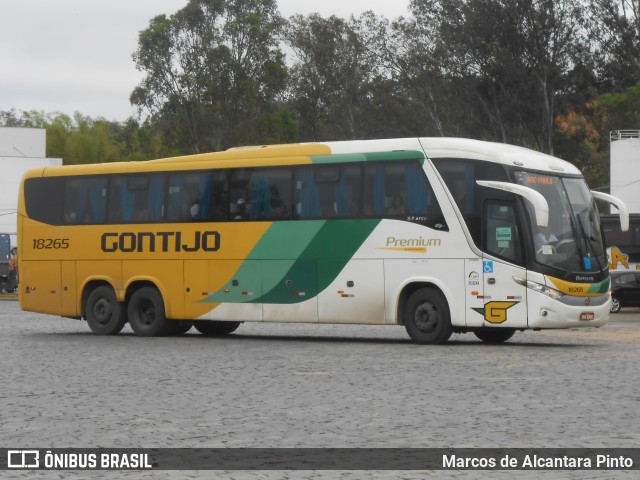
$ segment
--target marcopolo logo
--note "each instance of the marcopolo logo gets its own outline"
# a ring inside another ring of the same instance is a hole
[[[194,252],[199,251],[214,252],[220,249],[220,233],[216,231],[197,231],[192,234],[187,235],[182,232],[112,232],[104,233],[101,238],[101,248],[103,252],[154,252],[158,251],[165,252]]]

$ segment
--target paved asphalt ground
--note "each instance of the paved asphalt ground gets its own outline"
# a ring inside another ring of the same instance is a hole
[[[245,324],[227,338],[206,338],[192,331],[182,337],[138,338],[127,328],[117,337],[101,337],[91,334],[85,322],[22,312],[16,300],[0,300],[0,417],[0,448],[285,447],[582,447],[597,448],[640,447],[640,311],[624,308],[606,327],[595,329],[517,333],[508,343],[497,346],[484,345],[471,334],[456,335],[444,346],[413,346],[402,327]],[[483,472],[461,471],[385,472],[345,471],[208,472],[204,471],[102,472],[74,471],[25,472],[3,471],[0,478],[249,478],[325,479],[390,478],[506,478],[638,478],[638,472],[576,471]]]

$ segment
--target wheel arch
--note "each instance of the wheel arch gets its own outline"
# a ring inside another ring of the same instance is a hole
[[[453,293],[445,286],[436,281],[428,280],[410,280],[401,287],[399,294],[395,297],[397,298],[395,312],[395,324],[405,326],[404,316],[404,312],[406,304],[410,296],[415,292],[423,288],[431,288],[440,292],[443,296],[448,306],[451,320],[453,326],[464,326],[464,321],[462,325],[458,325],[455,320],[458,316],[455,302],[453,300]]]
[[[82,318],[86,319],[86,303],[91,293],[97,288],[101,286],[109,286],[116,294],[116,291],[113,286],[111,282],[106,279],[91,279],[86,282],[82,288],[82,292],[80,296],[80,314]]]
[[[153,281],[149,279],[137,279],[130,282],[127,286],[125,292],[125,303],[128,303],[132,295],[138,290],[145,287],[150,287],[154,288],[158,291],[162,298],[166,308],[165,296],[161,288]]]

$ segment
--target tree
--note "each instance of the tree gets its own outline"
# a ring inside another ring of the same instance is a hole
[[[434,16],[427,15],[424,17],[400,18],[391,23],[382,21],[377,28],[377,35],[369,40],[369,44],[374,45],[383,62],[384,76],[390,80],[385,83],[389,92],[383,116],[388,117],[389,113],[405,134],[417,136],[432,135],[443,136],[462,131],[471,118],[470,112],[461,105],[461,95],[457,93],[458,81],[447,69],[448,53],[436,39],[435,35],[439,26]]]
[[[277,100],[284,88],[286,73],[282,53],[277,42],[277,35],[282,23],[277,11],[275,0],[190,0],[186,6],[170,17],[161,15],[151,20],[148,28],[140,33],[137,50],[133,57],[138,69],[145,72],[145,78],[130,96],[131,102],[150,115],[150,120],[161,129],[171,144],[185,153],[217,150],[244,143],[257,143],[270,136],[264,132],[264,119],[280,110]],[[279,138],[289,138],[292,132],[279,132]]]
[[[603,94],[587,104],[582,114],[571,109],[566,115],[559,115],[556,120],[559,136],[558,142],[563,150],[572,152],[572,161],[584,174],[590,184],[606,188],[609,184],[609,174],[610,132],[617,130],[640,129],[640,81],[633,86],[620,93],[615,92]]]
[[[363,40],[364,17],[359,20],[352,17],[349,21],[333,16],[325,19],[316,13],[307,16],[297,15],[290,18],[283,35],[284,41],[294,53],[294,60],[290,70],[289,92],[291,105],[300,121],[302,140],[352,139],[365,137],[363,112],[371,97],[371,88],[375,72],[370,52]]]
[[[77,112],[73,117],[60,113],[46,113],[42,111],[17,112],[15,109],[8,111],[0,111],[0,126],[30,128],[46,128],[46,156],[54,158],[62,158],[65,165],[151,159],[180,153],[168,150],[160,135],[149,127],[140,127],[135,119],[130,118],[124,124],[108,121],[102,118],[93,119]]]
[[[599,60],[597,70],[602,91],[621,91],[634,85],[640,78],[640,0],[589,0],[589,21],[587,27],[595,43]]]
[[[581,10],[575,0],[412,0],[410,6],[419,27],[426,29],[423,35],[431,39],[430,51],[436,52],[439,67],[445,76],[458,85],[457,92],[464,97],[469,106],[489,129],[481,128],[481,136],[540,149],[553,154],[554,119],[558,112],[559,98],[568,87],[568,75],[574,65],[584,33],[581,27]]]

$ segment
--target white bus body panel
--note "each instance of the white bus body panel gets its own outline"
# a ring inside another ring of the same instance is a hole
[[[345,323],[382,324],[385,320],[385,299],[384,295],[385,273],[383,267],[383,260],[379,259],[351,260],[327,288],[318,294],[318,315],[320,323]],[[319,271],[329,266],[330,260],[320,260],[318,266]]]

